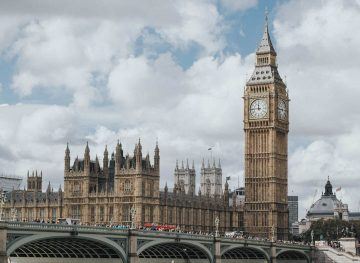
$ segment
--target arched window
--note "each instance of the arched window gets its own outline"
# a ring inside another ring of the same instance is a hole
[[[124,192],[131,192],[132,185],[131,184],[130,180],[126,180],[124,184]]]

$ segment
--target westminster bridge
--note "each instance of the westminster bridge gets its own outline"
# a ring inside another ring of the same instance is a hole
[[[0,222],[0,263],[11,262],[29,263],[34,262],[59,262],[63,263],[70,262],[82,262],[91,263],[95,262],[114,263],[141,263],[145,262],[170,263],[188,262],[211,263],[243,262],[250,263],[261,263],[265,262],[274,263],[284,262],[289,263],[314,263],[314,248],[298,244],[270,242],[246,239],[219,238],[210,236],[170,232],[164,232],[118,229],[103,227],[75,226],[69,225],[32,223],[10,222]]]

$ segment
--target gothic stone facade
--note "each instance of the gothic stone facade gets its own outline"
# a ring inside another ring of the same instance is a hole
[[[271,238],[286,239],[288,232],[287,176],[287,148],[289,124],[288,119],[288,95],[286,87],[277,70],[276,53],[271,42],[266,21],[264,33],[256,54],[256,61],[255,70],[246,85],[244,96],[244,120],[245,144],[245,228],[250,235]]]
[[[36,170],[31,176],[28,172],[27,179],[27,189],[21,190],[14,190],[6,193],[7,202],[5,203],[4,218],[9,220],[14,219],[22,221],[28,221],[43,220],[56,222],[57,219],[62,217],[63,213],[63,192],[60,186],[57,192],[53,190],[50,184],[48,186],[46,191],[42,193],[42,171],[39,175]],[[14,207],[13,211],[10,210]]]
[[[216,197],[197,195],[185,192],[184,188],[176,183],[173,192],[168,191],[167,185],[163,191],[159,190],[160,160],[159,148],[156,144],[154,155],[154,161],[151,165],[149,154],[142,158],[142,146],[140,141],[135,145],[134,156],[123,155],[122,145],[118,143],[115,151],[109,159],[107,147],[105,148],[102,167],[97,156],[93,161],[90,157],[90,147],[86,145],[83,159],[76,158],[71,166],[70,151],[68,145],[65,150],[64,185],[64,193],[60,188],[58,192],[54,192],[49,186],[46,193],[41,192],[42,177],[28,177],[28,190],[21,191],[21,196],[28,196],[28,198],[20,197],[18,191],[13,191],[6,206],[7,216],[10,220],[10,208],[15,207],[22,215],[16,219],[26,221],[41,220],[50,221],[56,218],[71,218],[78,219],[84,224],[112,224],[131,225],[131,209],[136,208],[135,223],[139,227],[148,224],[165,224],[178,226],[185,230],[192,231],[214,231],[214,221],[216,217],[220,218],[220,231],[237,230],[243,226],[243,209],[236,202],[236,195],[231,195],[226,182],[224,193]]]
[[[111,223],[129,225],[131,224],[131,209],[135,208],[136,212],[135,221],[137,225],[141,225],[145,223],[157,223],[160,221],[159,216],[159,199],[160,159],[158,145],[155,149],[154,160],[154,165],[151,166],[149,153],[143,159],[142,152],[142,146],[140,141],[135,145],[134,154],[132,157],[123,153],[122,145],[118,142],[115,153],[111,157],[109,161],[107,148],[105,148],[102,169],[97,156],[93,162],[90,158],[90,150],[87,144],[83,159],[76,158],[73,165],[70,168],[70,152],[68,146],[65,152],[64,193],[64,217],[79,218],[84,224],[105,223]]]

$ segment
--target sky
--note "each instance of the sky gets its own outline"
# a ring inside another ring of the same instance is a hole
[[[153,155],[155,143],[159,142],[161,161],[161,186],[173,184],[173,171],[177,160],[194,160],[199,184],[201,160],[211,156],[221,160],[224,181],[230,175],[230,189],[243,185],[244,167],[243,93],[246,80],[254,68],[254,53],[262,36],[265,8],[268,12],[271,37],[278,55],[279,72],[287,84],[290,98],[289,169],[289,195],[299,195],[299,213],[302,218],[312,202],[319,198],[329,175],[334,188],[342,187],[337,196],[349,205],[350,211],[358,211],[360,207],[359,179],[360,163],[360,89],[357,77],[360,71],[360,36],[357,31],[360,20],[360,0],[306,1],[287,0],[269,1],[245,0],[201,0],[193,1],[171,0],[127,0],[121,1],[79,0],[75,1],[1,0],[0,6],[0,172],[25,177],[28,170],[43,170],[44,188],[50,180],[56,190],[63,181],[64,153],[67,141],[70,147],[72,162],[76,156],[82,157],[88,140],[92,158],[98,155],[101,161],[106,144],[110,151],[114,151],[118,138],[122,143],[125,152],[133,153],[135,143],[141,138],[143,153]]]

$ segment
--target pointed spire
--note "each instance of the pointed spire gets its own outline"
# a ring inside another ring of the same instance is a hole
[[[188,159],[186,159],[186,169],[189,169],[189,166]]]
[[[51,190],[51,186],[50,181],[49,181],[47,189],[47,192],[50,192]]]
[[[166,182],[164,190],[166,192],[168,192],[168,189],[167,182]]]
[[[214,157],[213,162],[213,168],[216,168],[215,159]]]
[[[204,169],[205,168],[204,157],[202,160],[202,169]]]
[[[69,143],[67,141],[67,144],[65,152],[65,153],[67,157],[70,153],[69,147]]]
[[[106,155],[108,155],[107,145],[105,146],[104,155],[108,156]]]
[[[88,142],[87,140],[85,151],[85,153],[89,153],[90,151],[88,143]]]
[[[218,163],[218,168],[221,168],[221,164],[220,157]]]
[[[181,169],[184,169],[184,163],[182,159],[182,164]]]
[[[210,160],[208,158],[208,168],[210,168]]]
[[[257,54],[262,53],[272,53],[276,54],[275,50],[272,44],[269,33],[268,24],[268,12],[266,8],[265,15],[265,22],[263,35],[257,50],[256,52]]]
[[[195,169],[194,160],[192,162],[192,169],[194,170]]]
[[[40,177],[42,177],[42,169],[40,172]]]
[[[179,168],[178,164],[178,160],[176,160],[176,170],[180,169]]]

